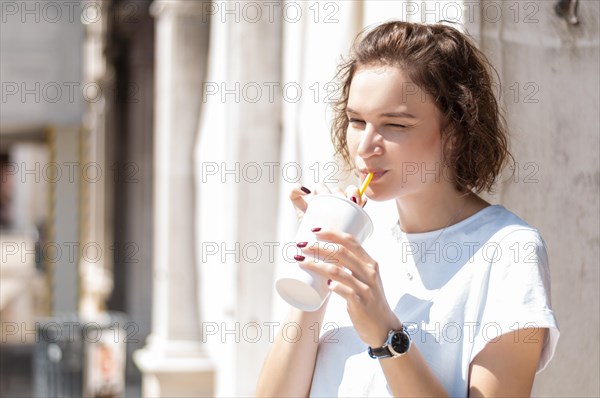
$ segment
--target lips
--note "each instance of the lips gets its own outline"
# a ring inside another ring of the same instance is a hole
[[[365,177],[366,178],[367,174],[371,172],[373,175],[371,182],[374,182],[381,178],[381,177],[387,173],[387,170],[381,169],[376,169],[366,168],[364,169],[360,169],[360,171],[363,181]]]

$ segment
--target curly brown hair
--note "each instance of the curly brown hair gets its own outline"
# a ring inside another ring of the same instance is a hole
[[[459,191],[471,190],[477,193],[484,191],[491,192],[497,178],[508,161],[515,162],[508,148],[508,135],[505,121],[495,96],[492,72],[498,77],[496,70],[468,36],[454,28],[443,24],[426,24],[392,21],[362,31],[357,37],[349,57],[340,64],[336,76],[340,86],[339,98],[333,103],[334,117],[331,132],[336,155],[341,157],[347,165],[352,165],[346,139],[346,135],[349,122],[346,112],[349,96],[350,85],[357,69],[362,66],[395,66],[406,72],[411,81],[431,95],[442,114],[442,127],[441,131],[444,163],[454,172],[454,184]]]

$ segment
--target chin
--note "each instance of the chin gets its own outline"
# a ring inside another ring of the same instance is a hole
[[[389,184],[377,186],[376,187],[370,186],[367,190],[366,195],[368,199],[376,201],[380,201],[395,200],[400,198],[412,196],[419,193],[419,189],[412,184],[404,184],[400,182],[395,183],[397,184]]]
[[[378,201],[385,201],[389,200],[396,199],[398,195],[394,192],[391,190],[384,190],[380,189],[376,190],[367,189],[367,191],[365,195],[369,200]]]

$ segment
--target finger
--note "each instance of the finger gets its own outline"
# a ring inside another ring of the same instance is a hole
[[[370,284],[373,282],[373,270],[369,271],[367,266],[357,258],[355,254],[344,246],[336,243],[324,242],[315,242],[314,244],[301,248],[302,252],[311,254],[321,262],[330,264],[338,267],[343,266],[352,272],[352,275],[363,283]],[[338,279],[333,277],[330,279]]]
[[[306,195],[312,193],[309,189],[298,184],[290,191],[289,197],[296,209],[302,214],[306,211],[308,205],[305,199]]]
[[[345,196],[350,200],[362,207],[364,205],[364,201],[361,196],[359,192],[359,188],[354,185],[350,185],[346,188],[345,192]]]
[[[363,301],[363,297],[362,294],[345,284],[340,281],[332,280],[329,285],[329,289],[340,296],[345,299],[347,303],[354,303]]]
[[[358,241],[356,240],[354,236],[349,233],[341,232],[329,229],[319,228],[319,226],[314,226],[312,230],[318,240],[327,242],[336,243],[346,247],[351,251],[354,252],[357,257],[366,262],[372,262],[373,260]]]
[[[369,291],[369,286],[358,279],[341,266],[322,262],[316,262],[308,260],[302,260],[297,262],[301,268],[305,270],[314,272],[324,278],[331,280],[330,284],[343,285],[347,288],[344,289],[347,293],[350,289],[353,293],[362,297]]]
[[[313,232],[318,240],[339,244],[354,254],[355,257],[361,262],[369,265],[371,268],[376,269],[377,267],[376,263],[364,249],[362,246],[351,234],[324,229],[316,228]]]

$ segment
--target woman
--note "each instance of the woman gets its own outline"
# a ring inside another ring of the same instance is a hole
[[[383,223],[376,224],[377,231],[362,247],[350,236],[314,227],[315,237],[336,245],[298,244],[307,253],[316,248],[328,261],[311,262],[298,256],[299,266],[330,279],[331,296],[320,310],[313,312],[291,310],[286,321],[299,323],[303,336],[295,342],[278,335],[264,363],[257,389],[258,396],[529,396],[535,376],[551,359],[559,334],[550,305],[549,272],[544,242],[537,231],[504,207],[488,203],[476,194],[491,189],[510,155],[507,148],[507,135],[494,95],[489,63],[465,35],[450,26],[388,22],[360,35],[349,59],[340,67],[341,94],[331,135],[339,155],[364,177],[369,171],[375,174],[365,196],[374,201],[394,200],[399,213],[387,232]],[[306,210],[306,188],[292,191],[291,199],[300,212]],[[347,197],[364,205],[355,186],[346,190]],[[314,339],[315,327],[326,325],[318,340]]]

